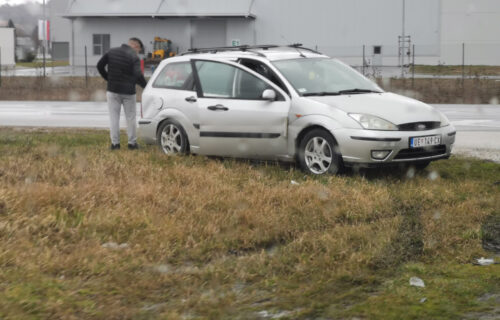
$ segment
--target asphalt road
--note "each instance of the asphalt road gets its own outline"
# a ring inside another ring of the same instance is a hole
[[[103,102],[53,102],[11,101],[0,101],[0,126],[56,127],[85,128],[109,128],[107,105]],[[454,153],[465,154],[500,162],[500,105],[433,105],[446,115],[457,129],[457,136]],[[122,112],[121,126],[125,127],[126,123]]]

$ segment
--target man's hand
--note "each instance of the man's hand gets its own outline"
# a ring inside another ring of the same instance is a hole
[[[108,74],[106,70],[106,65],[108,65],[108,54],[106,53],[99,61],[97,64],[97,68],[101,76],[107,81],[108,79]]]

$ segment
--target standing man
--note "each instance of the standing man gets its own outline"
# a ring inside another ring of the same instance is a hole
[[[140,85],[143,89],[146,85],[146,81],[141,71],[140,61],[138,55],[143,49],[143,43],[137,38],[130,38],[127,44],[122,44],[121,47],[112,48],[98,61],[97,68],[102,77],[107,81],[107,98],[110,120],[110,126],[111,150],[120,149],[120,129],[119,125],[121,106],[123,106],[127,122],[128,148],[132,150],[138,149],[136,130],[136,84]]]

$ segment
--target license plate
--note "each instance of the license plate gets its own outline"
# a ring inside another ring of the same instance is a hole
[[[441,136],[439,135],[434,135],[434,136],[414,137],[410,138],[410,147],[412,148],[416,148],[430,146],[440,145],[441,143]]]

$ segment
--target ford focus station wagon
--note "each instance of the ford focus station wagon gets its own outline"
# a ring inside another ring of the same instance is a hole
[[[347,166],[374,166],[410,164],[423,168],[432,161],[449,157],[457,132],[442,113],[428,105],[413,99],[387,92],[344,63],[309,49],[295,45],[287,47],[275,46],[249,46],[193,50],[185,54],[162,61],[143,92],[138,134],[147,143],[157,144],[166,155],[189,153],[204,155],[268,160],[295,161],[306,171],[312,174],[335,174]]]

